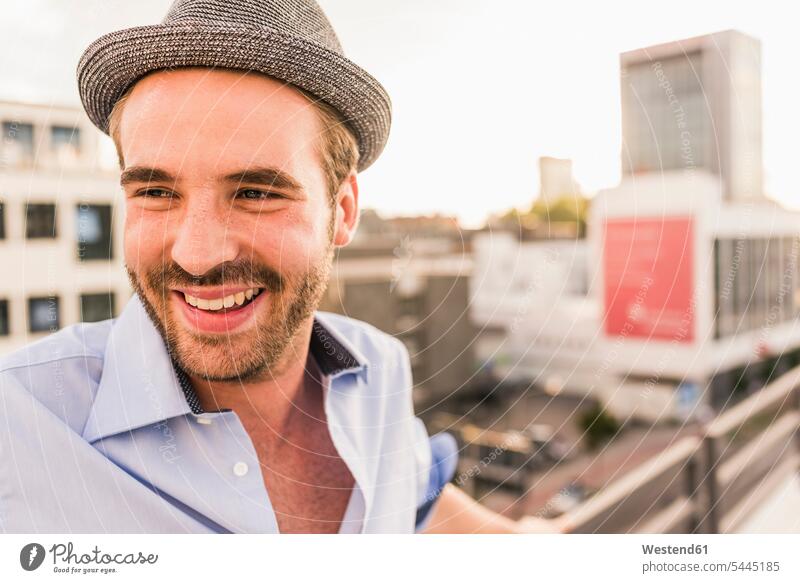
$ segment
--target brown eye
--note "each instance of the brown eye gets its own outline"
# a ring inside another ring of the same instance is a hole
[[[152,188],[151,189],[147,189],[139,193],[139,196],[150,198],[169,198],[173,195],[171,192],[164,189]]]
[[[238,195],[242,198],[246,200],[254,200],[276,199],[283,198],[282,196],[276,193],[267,191],[263,191],[255,189],[247,189],[238,191]]]

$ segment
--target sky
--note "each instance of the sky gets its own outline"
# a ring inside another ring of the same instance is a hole
[[[717,1],[536,2],[519,0],[320,0],[350,58],[376,76],[387,89],[393,101],[393,125],[389,142],[382,157],[360,176],[361,203],[388,216],[439,213],[458,216],[465,226],[478,226],[488,214],[513,208],[526,209],[538,194],[538,156],[573,158],[576,178],[588,195],[618,183],[620,174],[619,52],[731,28],[752,35],[762,41],[765,189],[768,195],[795,209],[800,209],[800,195],[793,171],[793,143],[800,130],[796,104],[800,102],[800,83],[795,82],[795,58],[800,52],[800,35],[787,11],[792,3]],[[0,99],[79,105],[74,73],[81,52],[93,39],[106,32],[160,21],[171,2],[162,0],[3,0],[3,18],[0,22]]]

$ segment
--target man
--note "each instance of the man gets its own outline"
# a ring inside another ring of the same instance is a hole
[[[118,151],[126,213],[124,243],[126,266],[135,295],[117,320],[69,327],[0,361],[3,421],[0,524],[6,532],[510,532],[537,529],[539,524],[519,524],[487,511],[448,483],[454,474],[457,450],[449,435],[429,437],[412,408],[409,356],[400,342],[364,323],[316,310],[329,278],[334,248],[348,244],[356,231],[359,206],[357,172],[369,166],[382,151],[389,132],[390,101],[378,82],[344,57],[333,29],[312,0],[177,0],[161,25],[130,29],[101,37],[87,49],[78,67],[80,94],[90,119],[113,138]]]

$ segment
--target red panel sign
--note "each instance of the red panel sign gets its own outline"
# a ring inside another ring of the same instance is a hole
[[[610,219],[604,225],[603,249],[605,330],[607,335],[665,340],[688,343],[694,340],[694,256],[693,219],[689,217]]]

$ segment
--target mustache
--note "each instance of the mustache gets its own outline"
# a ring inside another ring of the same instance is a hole
[[[236,261],[226,262],[214,267],[201,275],[193,275],[173,261],[162,263],[159,267],[144,274],[144,279],[152,289],[162,289],[181,286],[223,286],[246,285],[263,288],[274,293],[279,293],[285,289],[286,283],[283,277],[275,270],[267,266],[247,261]]]

